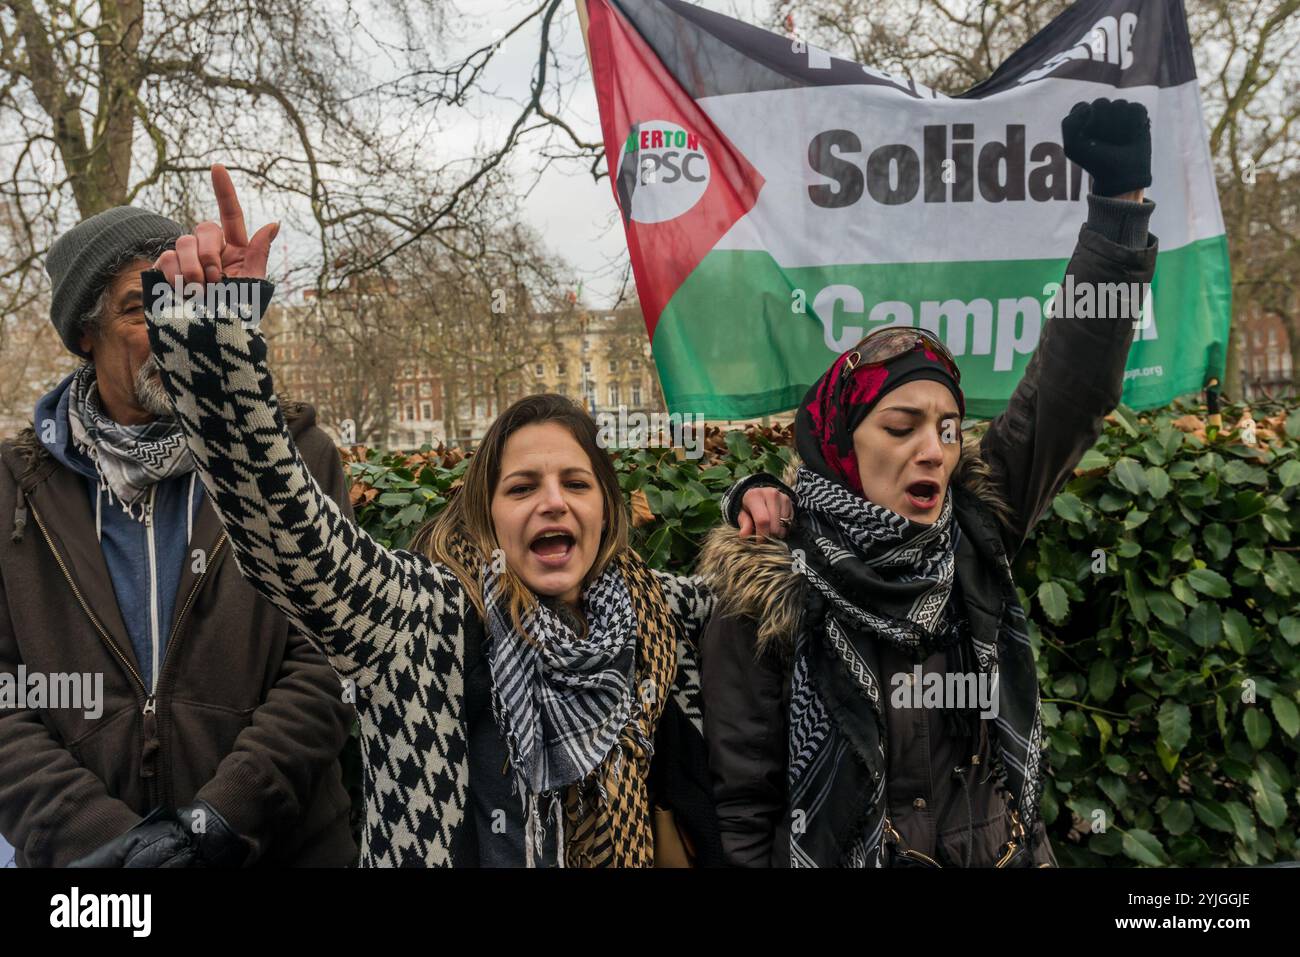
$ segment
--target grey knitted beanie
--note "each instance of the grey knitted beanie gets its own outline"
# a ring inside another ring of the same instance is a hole
[[[46,260],[46,270],[53,284],[51,319],[66,347],[81,358],[90,358],[79,346],[84,318],[112,278],[110,271],[134,248],[155,241],[174,241],[186,231],[171,219],[134,207],[122,206],[107,210],[86,219],[59,237],[52,246]]]

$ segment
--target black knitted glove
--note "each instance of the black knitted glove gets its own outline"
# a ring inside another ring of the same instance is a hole
[[[199,855],[205,865],[217,868],[237,868],[243,864],[250,850],[249,845],[209,803],[198,799],[193,805],[180,808],[177,813],[180,822],[189,832],[198,850]]]
[[[1152,149],[1150,120],[1146,107],[1139,103],[1099,98],[1090,103],[1078,102],[1062,121],[1062,135],[1065,154],[1093,177],[1095,195],[1114,197],[1151,185],[1151,159]]]

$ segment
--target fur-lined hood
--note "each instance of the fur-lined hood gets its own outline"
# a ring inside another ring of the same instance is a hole
[[[704,577],[717,597],[716,613],[753,618],[758,623],[757,646],[761,650],[773,641],[785,642],[793,638],[802,606],[804,578],[793,571],[789,546],[783,541],[772,539],[761,541],[741,539],[737,529],[725,524],[709,532],[695,571]],[[997,489],[989,466],[980,453],[980,437],[968,435],[963,438],[962,455],[950,486],[959,485],[970,493],[991,512],[1005,528],[1010,518],[1010,507]],[[797,457],[787,469],[783,481],[792,486],[799,463]]]

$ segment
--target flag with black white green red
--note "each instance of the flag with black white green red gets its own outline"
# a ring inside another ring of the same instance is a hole
[[[1222,374],[1232,302],[1227,246],[1182,0],[1080,0],[1019,49],[986,81],[956,98],[679,0],[579,0],[615,199],[622,216],[638,292],[669,409],[720,418],[745,418],[792,409],[838,354],[881,325],[916,325],[941,336],[959,359],[970,414],[991,417],[1004,407],[1038,340],[1086,213],[1087,176],[1064,157],[1059,123],[1075,103],[1104,96],[1142,102],[1152,117],[1154,232],[1161,239],[1157,270],[1134,341],[1125,377],[1124,401],[1137,409],[1154,407],[1201,388],[1208,374]]]

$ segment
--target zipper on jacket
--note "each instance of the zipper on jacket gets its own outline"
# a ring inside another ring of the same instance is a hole
[[[173,649],[178,644],[182,625],[195,598],[206,578],[208,571],[227,540],[227,533],[223,531],[204,565],[203,570],[195,580],[187,595],[170,633],[159,671],[155,673],[155,692],[150,694],[146,706],[146,736],[152,736],[155,753],[161,744],[154,713],[156,709],[156,690],[159,686],[159,681],[173,655]],[[160,787],[161,796],[170,800],[170,781],[164,781]]]
[[[145,504],[144,521],[147,545],[150,602],[149,613],[150,617],[151,663],[151,673],[150,700],[146,705],[145,714],[152,713],[158,685],[158,674],[160,665],[159,630],[159,620],[156,547],[153,523],[153,516],[157,487],[155,482],[150,488],[148,500]]]

